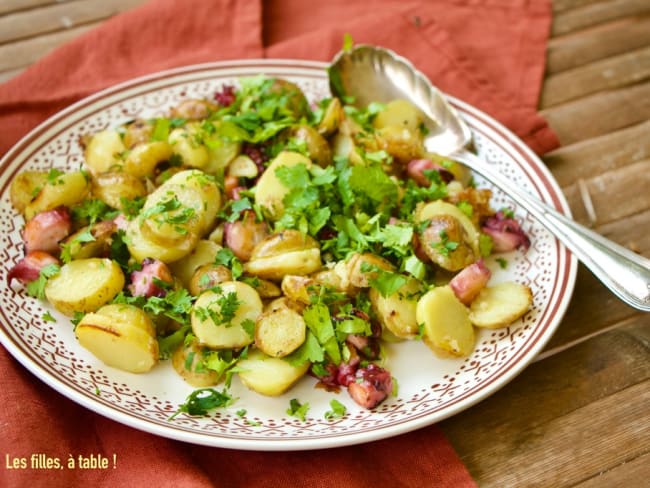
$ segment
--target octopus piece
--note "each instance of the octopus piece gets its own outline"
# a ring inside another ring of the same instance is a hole
[[[387,398],[392,392],[393,388],[392,378],[389,372],[375,364],[369,364],[368,366],[357,369],[353,380],[347,386],[349,394],[354,401],[361,406],[367,409],[374,408]]]
[[[477,297],[479,293],[487,284],[491,276],[491,271],[485,265],[483,259],[480,259],[465,268],[452,278],[449,285],[458,299],[464,304],[468,305]]]
[[[9,271],[7,275],[7,283],[11,284],[12,280],[15,279],[24,284],[29,283],[39,278],[40,270],[46,266],[53,264],[59,265],[60,264],[59,260],[47,252],[41,251],[33,251],[16,263]]]
[[[521,248],[525,251],[530,247],[530,240],[521,227],[519,223],[513,218],[508,216],[502,211],[498,211],[494,216],[487,219],[482,226],[482,231],[491,237],[493,242],[493,250],[496,252],[506,252]]]
[[[59,242],[70,234],[71,226],[71,217],[69,211],[64,207],[57,207],[59,208],[38,213],[30,220],[26,224],[23,230],[22,235],[25,247],[25,253],[29,254],[36,251],[43,251],[48,253],[55,254],[59,252]]]
[[[173,284],[173,276],[166,264],[159,260],[147,258],[142,262],[142,269],[131,273],[131,284],[127,287],[133,296],[154,297],[152,296],[161,297],[165,296],[167,292],[167,288],[163,283]]]
[[[264,222],[257,222],[255,212],[247,211],[244,215],[243,219],[235,222],[227,222],[224,227],[224,241],[226,246],[230,248],[238,259],[243,262],[250,260],[255,246],[270,235],[268,225]]]

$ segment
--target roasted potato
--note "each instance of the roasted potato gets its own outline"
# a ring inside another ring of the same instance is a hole
[[[41,186],[39,191],[35,198],[26,205],[24,213],[26,219],[29,220],[39,213],[45,211],[54,209],[60,206],[72,207],[86,198],[90,189],[90,185],[84,173],[80,171],[66,173],[61,173],[57,175],[48,175],[46,179],[46,183]]]
[[[192,330],[200,344],[215,349],[232,348],[239,349],[253,343],[255,322],[262,311],[263,305],[259,296],[255,289],[243,282],[231,281],[218,284],[218,289],[209,290],[201,294],[195,302],[191,315]]]
[[[146,187],[140,178],[124,172],[106,172],[92,177],[91,194],[112,208],[123,209],[124,205],[124,201],[132,201],[133,199],[145,196],[147,193]]]
[[[289,190],[276,175],[276,169],[283,167],[290,167],[302,164],[309,168],[313,164],[310,159],[299,153],[288,151],[283,151],[276,156],[257,182],[255,194],[255,203],[264,209],[265,212],[271,219],[276,220],[282,216],[284,212],[283,198],[289,193]]]
[[[322,266],[320,258],[320,250],[317,241],[311,237],[294,230],[285,230],[268,237],[255,246],[250,261],[244,264],[244,270],[249,274],[271,280],[281,280],[286,274],[301,275],[306,275],[316,271]]]
[[[75,334],[80,344],[108,366],[135,373],[141,373],[149,371],[157,364],[159,356],[159,350],[154,328],[149,318],[145,312],[135,306],[124,304],[112,304],[102,307],[94,313],[89,313],[84,316],[75,329]]]
[[[426,293],[418,300],[416,308],[416,321],[423,326],[423,341],[435,353],[443,357],[447,356],[462,357],[468,356],[473,351],[475,344],[475,332],[469,317],[469,309],[460,302],[448,285],[434,288]]]
[[[172,364],[175,370],[186,382],[195,387],[206,387],[216,385],[222,380],[218,372],[207,368],[205,365],[205,359],[210,350],[202,346],[195,339],[185,342],[175,350],[172,356]]]
[[[401,99],[397,99],[389,102],[385,105],[384,109],[379,112],[373,120],[373,128],[380,129],[391,126],[404,128],[412,132],[419,132],[424,119],[422,113],[414,104],[407,100]]]
[[[66,315],[71,316],[76,312],[93,312],[110,301],[123,289],[125,282],[125,277],[119,265],[115,262],[106,258],[89,258],[76,260],[63,265],[58,274],[49,279],[45,287],[45,295],[47,299],[57,310]]]
[[[92,175],[96,175],[107,172],[116,170],[122,167],[123,163],[122,159],[127,149],[122,140],[119,133],[114,130],[107,129],[96,133],[91,137],[85,148],[84,157],[86,165]]]
[[[382,296],[376,289],[370,288],[369,295],[372,307],[377,317],[383,328],[399,338],[414,338],[419,332],[418,322],[416,319],[416,310],[418,299],[422,292],[422,284],[417,280],[413,278],[409,278],[407,282],[396,292],[388,296]]]
[[[188,289],[197,269],[204,265],[208,265],[215,262],[215,258],[222,247],[214,242],[206,239],[202,239],[197,242],[193,250],[186,256],[181,259],[170,264],[169,267],[176,278],[178,278],[182,285]],[[230,277],[227,281],[230,281]]]
[[[139,177],[152,176],[156,167],[161,163],[169,160],[173,152],[172,145],[165,141],[152,141],[137,145],[132,149],[129,152],[123,163],[123,171],[134,176]]]
[[[221,283],[228,281],[232,281],[232,272],[225,266],[220,264],[208,263],[198,267],[193,274],[187,287],[191,294],[196,296],[207,290],[219,285]]]
[[[514,282],[505,282],[483,288],[471,304],[469,318],[472,323],[478,327],[494,329],[508,326],[524,315],[530,308],[533,302],[532,291],[528,286]]]
[[[292,304],[285,296],[272,301],[257,319],[255,329],[255,344],[257,348],[266,354],[273,357],[285,357],[302,345],[306,337],[306,324],[300,311],[290,305]]]
[[[39,171],[23,171],[16,176],[12,181],[10,188],[10,199],[13,207],[22,214],[26,208],[38,194],[43,185],[47,183],[47,172]]]
[[[254,350],[249,352],[247,357],[238,361],[238,375],[243,384],[250,389],[258,393],[269,396],[276,396],[280,395],[286,391],[308,371],[310,363],[306,362],[297,366],[290,363],[284,359],[271,357],[258,350]]]

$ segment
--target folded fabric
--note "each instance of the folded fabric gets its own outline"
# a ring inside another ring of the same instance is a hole
[[[0,155],[4,153],[23,135],[53,113],[98,90],[133,77],[173,67],[216,60],[265,57],[328,60],[340,49],[344,33],[350,33],[355,42],[384,45],[412,60],[442,90],[472,104],[503,122],[540,154],[557,146],[557,138],[535,110],[541,86],[551,13],[549,0],[333,0],[317,3],[300,0],[156,0],[118,16],[51,53],[17,77],[0,86]],[[149,484],[157,486],[311,486],[315,487],[426,486],[453,487],[475,486],[470,476],[444,435],[434,426],[389,439],[356,446],[306,452],[248,452],[189,445],[144,433],[108,420],[71,402],[32,376],[2,349],[0,353],[0,400],[0,437],[7,460],[41,453],[64,460],[69,456],[99,454],[117,461],[113,470],[67,470],[1,469],[0,486],[108,486]]]

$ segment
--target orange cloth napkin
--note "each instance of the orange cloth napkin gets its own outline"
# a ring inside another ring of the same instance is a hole
[[[557,138],[535,110],[541,85],[551,14],[549,0],[328,0],[324,2],[301,0],[154,0],[141,7],[118,16],[51,53],[17,77],[0,86],[0,155],[4,153],[22,136],[47,117],[83,97],[115,83],[158,70],[195,63],[226,59],[272,57],[328,60],[340,49],[344,33],[350,33],[355,42],[385,45],[412,60],[439,88],[480,108],[504,123],[540,154],[558,146]],[[475,485],[460,459],[435,425],[387,440],[327,450],[283,453],[238,451],[189,445],[143,433],[104,418],[69,401],[35,378],[0,348],[0,451],[5,465],[0,470],[0,486],[140,486],[290,486],[329,487],[414,486],[462,487]],[[100,454],[116,462],[114,469],[52,471],[8,468],[11,459],[30,456],[36,452],[66,460],[70,456]]]

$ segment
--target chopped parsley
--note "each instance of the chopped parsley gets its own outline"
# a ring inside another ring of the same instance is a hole
[[[172,420],[181,413],[185,413],[192,416],[205,416],[211,410],[228,406],[233,402],[233,398],[229,395],[225,389],[220,392],[213,388],[204,388],[193,391],[187,398],[185,403],[181,404],[176,412],[167,419]]]
[[[330,404],[331,410],[324,412],[324,418],[328,420],[333,420],[338,419],[344,417],[347,412],[346,407],[336,399],[332,399],[329,404]]]
[[[50,264],[43,267],[39,272],[39,277],[26,285],[26,291],[31,296],[40,299],[45,299],[45,286],[50,278],[58,274],[60,270],[60,266],[56,264]]]
[[[302,403],[299,400],[294,398],[290,400],[290,405],[286,412],[289,416],[294,417],[302,421],[306,421],[306,415],[310,407],[308,402]]]

